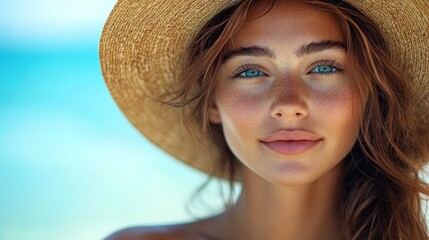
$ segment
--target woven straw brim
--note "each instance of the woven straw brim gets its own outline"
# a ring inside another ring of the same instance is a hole
[[[120,108],[135,127],[151,141],[179,160],[204,172],[210,172],[219,159],[220,151],[207,139],[207,151],[199,151],[183,128],[180,118],[180,109],[164,105],[154,100],[160,97],[182,73],[188,46],[205,23],[221,10],[239,1],[225,0],[120,0],[115,6],[104,27],[100,44],[100,57],[103,76],[114,99]],[[414,98],[417,115],[423,130],[428,130],[429,118],[429,0],[346,0],[374,21],[382,31],[390,49],[393,59],[413,82]]]

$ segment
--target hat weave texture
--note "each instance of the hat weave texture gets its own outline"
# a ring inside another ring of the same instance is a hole
[[[210,166],[217,162],[221,151],[208,141],[207,153],[199,152],[182,126],[180,118],[180,109],[171,107],[154,100],[162,95],[182,73],[187,49],[199,30],[215,15],[222,10],[239,2],[235,0],[119,0],[112,11],[103,29],[99,51],[103,76],[114,99],[120,108],[135,127],[151,141],[179,160],[201,171],[210,172]],[[429,131],[429,0],[424,0],[344,0],[354,6],[376,23],[387,42],[391,56],[413,83],[414,99],[417,116],[424,130]]]

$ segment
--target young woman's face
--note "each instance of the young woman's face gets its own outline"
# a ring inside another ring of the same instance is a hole
[[[220,70],[218,82],[215,89],[213,104],[209,110],[210,121],[214,124],[221,124],[227,144],[236,157],[253,172],[271,182],[282,185],[293,185],[310,183],[328,173],[349,153],[357,138],[362,111],[356,84],[350,73],[343,35],[340,26],[333,16],[296,1],[277,1],[272,10],[263,16],[246,21],[242,28],[229,43],[226,55]]]

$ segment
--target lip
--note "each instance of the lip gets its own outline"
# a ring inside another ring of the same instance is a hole
[[[305,131],[301,130],[280,130],[272,133],[260,140],[263,145],[276,152],[281,154],[288,155],[294,155],[301,154],[305,152],[313,147],[323,140],[323,138],[310,132]]]

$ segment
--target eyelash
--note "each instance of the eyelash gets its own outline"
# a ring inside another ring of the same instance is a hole
[[[317,62],[310,67],[310,71],[306,73],[309,74],[318,74],[322,76],[327,76],[334,73],[341,72],[344,70],[341,65],[337,62],[333,60],[322,60]],[[250,70],[255,70],[267,75],[264,71],[264,69],[258,65],[252,64],[245,64],[241,65],[232,73],[231,78],[235,79],[238,78],[243,78],[250,79],[258,77],[262,77],[260,76],[250,76],[244,77],[239,75],[243,73],[244,72]],[[336,69],[336,71],[330,72],[311,72],[316,68],[321,66],[328,66],[332,67]]]
[[[260,72],[264,74],[264,75],[268,75],[264,72],[264,69],[258,65],[252,64],[244,64],[240,66],[232,73],[231,78],[235,79],[236,78],[242,78],[249,79],[258,77],[262,77],[260,76],[250,76],[244,77],[239,75],[246,71],[251,70],[255,70]]]
[[[341,72],[344,70],[341,65],[337,62],[333,60],[322,60],[317,62],[311,66],[309,72],[306,74],[320,74],[321,76],[325,76],[339,72]],[[328,66],[332,67],[336,69],[336,71],[332,72],[310,72],[317,68],[321,66]]]

